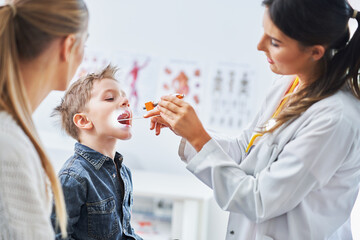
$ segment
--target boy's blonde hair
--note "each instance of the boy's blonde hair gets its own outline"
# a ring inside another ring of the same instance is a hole
[[[69,87],[61,101],[60,105],[55,108],[52,115],[61,115],[61,123],[62,127],[70,136],[79,141],[79,130],[73,121],[74,115],[85,110],[86,110],[86,105],[91,97],[91,92],[93,87],[94,81],[99,81],[106,78],[108,79],[112,79],[116,81],[115,75],[118,70],[118,68],[110,64],[98,73],[94,73],[88,74],[75,82]]]

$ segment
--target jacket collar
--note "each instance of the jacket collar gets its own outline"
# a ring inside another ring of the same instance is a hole
[[[86,160],[97,170],[99,170],[101,168],[105,161],[113,161],[113,159],[98,152],[78,142],[75,145],[75,152]],[[117,152],[115,154],[115,160],[119,160],[121,164],[123,159],[123,158],[121,154]]]

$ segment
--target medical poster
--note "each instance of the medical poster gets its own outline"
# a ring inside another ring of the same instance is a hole
[[[185,96],[184,100],[190,103],[195,109],[199,113],[203,98],[203,87],[204,69],[200,63],[190,61],[172,60],[164,62],[160,68],[160,70],[157,95],[159,99],[162,95],[166,95],[176,93],[184,94]]]
[[[131,106],[134,113],[138,114],[142,114],[143,110],[144,103],[153,100],[156,94],[157,78],[157,72],[155,66],[157,61],[153,58],[149,56],[143,55],[134,54],[122,52],[118,52],[113,54],[111,59],[114,64],[119,67],[119,71],[117,77],[120,82],[123,89],[127,95]]]
[[[238,129],[244,127],[250,119],[250,113],[249,102],[252,82],[254,81],[254,73],[248,66],[234,63],[222,63],[214,65],[211,69],[208,79],[209,84],[206,93],[206,98],[208,102],[205,107],[207,114],[207,125],[212,128],[225,130]]]

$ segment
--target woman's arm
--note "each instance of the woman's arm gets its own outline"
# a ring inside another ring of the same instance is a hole
[[[249,142],[251,138],[255,131],[257,125],[259,125],[260,113],[263,111],[260,111],[248,125],[244,129],[240,130],[240,134],[237,136],[228,136],[218,133],[220,132],[215,132],[209,131],[211,138],[215,140],[220,146],[223,150],[225,152],[238,164],[246,157],[246,149]],[[182,138],[179,147],[178,153],[182,161],[188,163],[195,156],[197,152],[185,138]]]
[[[279,154],[274,162],[266,167],[255,175],[249,175],[239,165],[235,164],[232,158],[213,140],[209,141],[203,148],[189,163],[187,168],[201,180],[213,189],[218,204],[225,210],[244,214],[250,219],[257,222],[261,222],[288,212],[295,207],[312,191],[325,185],[349,155],[356,139],[356,134],[351,123],[340,115],[332,118],[322,112],[313,117],[309,124],[299,130],[295,138],[285,145],[284,149],[279,149]],[[253,158],[256,163],[259,159]],[[266,155],[261,157],[271,157]]]

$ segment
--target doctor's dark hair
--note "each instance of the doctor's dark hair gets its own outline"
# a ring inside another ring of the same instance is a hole
[[[66,228],[67,222],[67,217],[65,204],[62,189],[53,167],[41,143],[32,119],[32,111],[25,88],[25,83],[20,71],[20,63],[35,61],[37,57],[47,50],[55,40],[63,39],[71,34],[78,35],[82,35],[87,31],[88,19],[88,10],[83,0],[15,0],[11,1],[5,1],[10,4],[0,6],[0,109],[10,114],[28,137],[36,150],[38,154],[44,171],[50,182],[52,192],[54,197],[57,220],[59,226],[63,237],[67,236]],[[72,48],[81,41],[79,38]]]
[[[87,111],[87,104],[91,97],[91,92],[95,81],[99,81],[103,79],[112,79],[116,81],[115,76],[118,70],[118,68],[110,64],[103,69],[97,73],[90,73],[85,75],[81,77],[71,85],[65,93],[62,99],[60,104],[53,110],[52,116],[60,115],[61,119],[61,124],[62,128],[68,135],[72,137],[76,140],[80,142],[79,133],[78,127],[74,124],[73,119],[74,115],[83,111]]]
[[[269,130],[263,130],[262,133],[272,132],[283,124],[296,118],[313,104],[335,93],[347,83],[356,97],[360,99],[359,79],[360,57],[360,14],[352,8],[346,0],[264,0],[263,3],[268,9],[270,17],[274,24],[286,35],[299,43],[300,49],[311,46],[318,45],[324,46],[326,51],[320,62],[321,67],[316,79],[306,87],[292,95],[287,107],[276,117],[277,123]],[[359,25],[351,39],[348,24],[350,18],[355,18]]]

